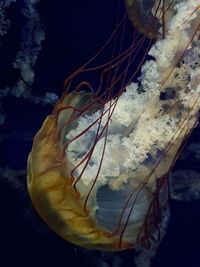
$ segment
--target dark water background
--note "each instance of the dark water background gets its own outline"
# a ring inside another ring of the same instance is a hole
[[[6,117],[4,125],[0,127],[1,135],[5,138],[0,144],[0,172],[1,176],[0,183],[0,253],[2,261],[1,266],[33,266],[49,266],[47,265],[78,267],[83,266],[92,267],[117,266],[130,267],[134,266],[134,254],[133,250],[114,253],[104,253],[97,251],[90,251],[79,248],[63,240],[49,229],[41,220],[33,209],[25,188],[25,172],[27,157],[32,145],[32,138],[39,128],[46,117],[52,110],[52,105],[35,105],[32,101],[25,99],[8,96],[2,99],[2,109]],[[45,28],[46,38],[34,69],[35,73],[35,81],[32,87],[32,94],[41,96],[48,92],[53,92],[60,96],[62,91],[64,79],[90,58],[105,41],[111,33],[115,25],[116,19],[117,1],[112,0],[58,1],[52,1],[42,0],[39,11]],[[200,200],[189,202],[170,201],[171,217],[166,234],[152,262],[152,267],[166,267],[170,266],[181,267],[200,267]],[[0,69],[0,89],[11,86],[18,80],[19,73],[12,69],[11,65],[16,53],[20,48],[22,27],[24,22],[20,11],[23,6],[23,1],[18,0],[9,10],[8,17],[13,20],[7,35],[1,38],[0,54],[1,58]],[[186,169],[199,170],[200,162],[191,154],[187,159],[177,161],[175,169]],[[187,145],[191,143],[199,144],[200,130],[197,126]],[[5,178],[5,166],[12,170]],[[122,13],[123,7],[123,2],[119,1]],[[15,175],[21,171],[21,175]],[[107,57],[108,50],[104,56]]]

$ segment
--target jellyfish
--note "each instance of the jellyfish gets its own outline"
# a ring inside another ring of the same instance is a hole
[[[200,91],[200,72],[199,61],[200,43],[199,36],[200,14],[200,1],[186,1],[160,0],[156,1],[126,0],[126,7],[129,18],[136,29],[133,33],[130,46],[124,49],[122,44],[128,17],[123,16],[118,22],[114,31],[104,46],[86,63],[65,80],[63,94],[55,106],[53,111],[45,120],[41,128],[34,137],[32,149],[28,158],[28,190],[33,204],[38,213],[54,232],[66,240],[84,248],[115,251],[134,248],[138,243],[147,248],[151,246],[151,242],[156,242],[160,240],[160,227],[168,209],[168,202],[170,195],[168,179],[171,170],[190,134],[198,122],[200,103],[199,95]],[[97,66],[91,66],[95,58],[99,57],[107,45],[114,43],[111,58],[106,62]],[[83,77],[89,76],[98,75],[98,85],[95,89],[93,84]],[[131,67],[137,60],[137,55],[142,51],[143,55],[136,68],[132,71]],[[116,40],[119,36],[122,41],[116,51]],[[145,44],[146,37],[151,38]]]

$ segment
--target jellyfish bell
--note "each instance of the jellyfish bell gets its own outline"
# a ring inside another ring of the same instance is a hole
[[[164,33],[167,29],[168,25],[168,20],[175,15],[176,10],[174,8],[175,4],[176,4],[181,1],[177,0],[125,0],[126,7],[127,13],[131,22],[133,26],[137,28],[137,30],[149,38],[156,39],[157,39],[164,34]]]
[[[160,226],[169,199],[168,180],[169,173],[175,162],[186,140],[197,123],[200,104],[199,95],[200,89],[198,56],[192,61],[188,60],[194,53],[195,48],[198,55],[200,51],[199,35],[200,15],[200,0],[196,1],[153,1],[154,5],[143,7],[143,1],[135,1],[137,11],[147,14],[151,11],[151,31],[156,32],[157,28],[152,28],[160,23],[162,28],[159,32],[165,31],[145,54],[149,53],[154,59],[148,60],[141,66],[144,60],[140,60],[141,74],[137,82],[130,83],[127,74],[138,50],[142,47],[145,37],[138,38],[134,32],[133,42],[125,51],[119,49],[119,53],[106,63],[99,66],[90,67],[91,60],[66,79],[63,95],[54,108],[53,112],[46,119],[34,139],[32,150],[28,159],[28,190],[33,204],[37,211],[50,228],[63,238],[75,244],[89,249],[112,250],[121,250],[135,247],[139,242],[145,247],[149,247],[152,241],[158,241],[160,237]],[[95,91],[89,81],[83,81],[76,83],[77,76],[88,72],[92,75],[96,70],[100,72],[99,85]],[[164,10],[162,14],[169,14],[161,20],[154,10],[162,10],[153,6],[163,2]],[[127,21],[123,18],[119,23],[109,41],[119,32],[119,28],[124,26]],[[134,20],[139,21],[141,17],[137,14],[133,14]],[[150,31],[148,25],[142,28],[146,30],[146,37]],[[113,89],[118,86],[118,93]]]

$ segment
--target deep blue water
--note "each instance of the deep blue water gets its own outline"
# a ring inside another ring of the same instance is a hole
[[[85,266],[89,267],[120,266],[129,267],[133,266],[134,251],[126,251],[115,253],[102,253],[98,251],[88,251],[77,247],[63,240],[50,230],[42,221],[33,209],[25,188],[25,172],[20,176],[15,177],[17,170],[25,170],[27,158],[32,146],[32,138],[39,128],[46,117],[52,111],[53,105],[35,105],[32,101],[25,99],[8,96],[1,101],[3,112],[7,117],[0,130],[5,139],[0,143],[0,168],[7,166],[14,170],[6,179],[3,175],[3,170],[1,170],[0,189],[0,235],[1,257],[7,261],[3,266],[13,266],[11,265],[28,266],[34,264],[38,266],[46,266],[50,264],[61,265],[73,267]],[[35,66],[35,80],[32,86],[32,94],[42,96],[47,92],[53,92],[59,96],[62,92],[64,79],[79,67],[96,52],[109,36],[114,28],[118,1],[111,0],[59,1],[52,1],[42,0],[39,11],[44,24],[46,36],[42,49]],[[183,202],[171,201],[171,218],[167,232],[152,262],[152,267],[166,267],[170,266],[181,267],[200,267],[200,200],[190,202]],[[12,23],[7,35],[1,38],[0,55],[1,59],[0,78],[0,89],[14,85],[20,74],[12,68],[11,63],[20,47],[22,27],[24,22],[20,10],[23,6],[23,1],[18,0],[9,11],[8,17],[12,19]],[[174,169],[188,169],[199,170],[200,163],[193,155],[183,160],[179,160]],[[191,143],[199,143],[200,127],[196,128],[186,147]],[[121,264],[112,264],[114,255],[120,256]],[[123,13],[123,3],[119,0],[121,13]],[[104,54],[105,60],[109,53],[109,48]]]

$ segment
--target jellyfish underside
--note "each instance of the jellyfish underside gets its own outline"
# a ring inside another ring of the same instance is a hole
[[[33,204],[40,215],[50,228],[63,238],[70,242],[89,249],[112,250],[121,250],[134,247],[140,241],[145,247],[149,247],[151,240],[155,241],[159,240],[159,225],[162,220],[162,210],[166,209],[168,198],[168,189],[167,182],[169,173],[187,137],[196,124],[199,105],[198,94],[193,93],[193,98],[188,100],[188,90],[194,90],[199,86],[198,72],[180,60],[184,52],[192,41],[198,43],[199,41],[197,36],[200,18],[199,7],[193,7],[197,15],[190,22],[190,17],[185,21],[191,27],[187,27],[187,38],[183,38],[184,28],[176,29],[177,37],[181,36],[183,41],[174,44],[175,54],[166,64],[161,57],[155,55],[156,61],[150,61],[143,67],[142,76],[143,83],[128,86],[123,95],[112,98],[110,93],[105,102],[93,92],[77,90],[70,93],[66,91],[56,105],[52,114],[47,117],[34,139],[33,146],[28,161],[28,189]],[[158,32],[158,26],[163,24],[153,11],[150,16],[152,28],[143,26],[142,32],[146,32],[146,36],[151,37],[153,32]],[[158,74],[158,83],[154,80],[153,90],[146,82],[150,80],[147,72],[155,67]],[[152,6],[144,6],[143,1],[134,1],[134,6],[139,14],[152,10]],[[177,0],[172,3],[165,13],[169,29],[171,16],[175,16],[174,5]],[[133,13],[133,21],[138,21],[140,15]],[[171,45],[171,36],[166,33],[166,41]],[[67,80],[66,84],[71,84],[72,76]],[[143,86],[145,92],[140,92],[139,86]],[[126,0],[127,4],[133,5],[133,1]],[[163,1],[166,7],[170,1]],[[128,111],[123,101],[129,105]],[[161,1],[152,1],[158,5]],[[185,102],[180,101],[185,97]],[[158,38],[159,34],[153,34]],[[137,23],[133,23],[137,28]],[[152,50],[152,55],[156,52]]]

